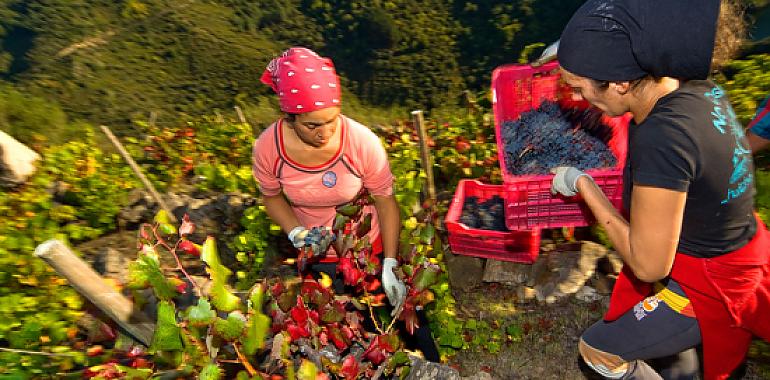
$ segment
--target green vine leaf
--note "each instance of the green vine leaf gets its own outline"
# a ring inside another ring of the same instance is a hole
[[[207,269],[212,281],[212,285],[210,290],[211,302],[218,310],[228,312],[232,311],[240,307],[240,299],[227,289],[226,285],[228,277],[233,273],[227,268],[221,264],[218,254],[215,239],[209,235],[203,245],[201,256],[202,260],[207,264]]]
[[[316,366],[311,362],[307,360],[303,360],[300,366],[299,370],[297,374],[297,380],[315,380],[318,375],[318,370]]]
[[[198,327],[206,326],[214,322],[216,318],[216,312],[212,309],[210,304],[206,298],[200,298],[197,305],[190,307],[187,311],[187,317],[191,325]]]
[[[439,266],[431,263],[425,262],[424,266],[418,268],[413,281],[414,286],[417,291],[421,291],[427,289],[438,281],[441,270]]]
[[[167,301],[173,298],[177,293],[175,288],[164,275],[161,271],[158,256],[146,247],[136,260],[129,265],[128,285],[133,288],[145,288],[150,285],[159,300]]]
[[[159,224],[159,230],[164,234],[168,235],[172,235],[177,233],[177,229],[173,223],[171,223],[168,213],[164,210],[160,210],[153,219]]]
[[[265,344],[265,339],[270,328],[271,324],[271,319],[263,313],[256,311],[250,317],[247,323],[246,331],[246,335],[241,338],[244,350],[247,355],[253,355],[260,349],[264,348]]]
[[[240,311],[234,311],[229,314],[226,320],[219,318],[214,322],[214,326],[216,333],[226,341],[234,341],[241,337],[246,326],[246,318]]]
[[[182,349],[182,342],[180,334],[181,330],[176,321],[175,314],[175,308],[172,302],[166,301],[161,301],[158,305],[158,315],[156,328],[150,350],[155,351],[173,351]]]
[[[215,364],[207,364],[201,371],[198,378],[200,380],[219,380],[221,377],[221,371],[219,367]]]

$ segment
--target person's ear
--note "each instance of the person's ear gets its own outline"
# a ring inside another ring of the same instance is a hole
[[[623,95],[627,94],[630,90],[631,86],[630,82],[626,81],[622,81],[624,82],[610,82],[609,84],[609,88],[612,89],[618,93],[618,94]]]

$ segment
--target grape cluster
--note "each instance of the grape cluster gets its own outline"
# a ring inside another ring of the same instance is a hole
[[[573,109],[562,109],[556,102],[544,101],[539,108],[524,113],[516,120],[503,122],[501,128],[506,170],[513,175],[527,175],[548,174],[552,168],[559,166],[572,166],[582,170],[614,166],[617,160],[607,144],[612,135],[610,127],[601,122],[601,113],[595,110]]]
[[[479,203],[478,197],[473,196],[465,198],[461,216],[459,221],[470,228],[501,231],[508,231],[505,225],[504,212],[504,201],[500,196],[496,195],[483,202]]]
[[[317,254],[321,254],[325,253],[332,242],[336,240],[336,237],[329,227],[319,226],[310,228],[304,239],[305,243],[305,247],[310,247]]]

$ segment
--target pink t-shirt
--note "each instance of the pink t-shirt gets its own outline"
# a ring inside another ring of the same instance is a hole
[[[255,142],[253,148],[253,173],[263,195],[274,196],[284,192],[300,223],[307,228],[318,226],[332,226],[336,212],[334,207],[352,201],[363,187],[375,196],[388,196],[393,194],[392,185],[393,179],[386,153],[379,138],[365,126],[341,114],[340,148],[333,158],[319,166],[306,166],[291,160],[286,153],[283,144],[282,119],[272,125],[262,132]],[[363,211],[373,213],[370,241],[374,242],[379,235],[379,223],[374,206],[370,205]]]

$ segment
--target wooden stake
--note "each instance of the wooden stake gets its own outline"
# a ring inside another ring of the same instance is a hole
[[[245,117],[240,107],[236,105],[234,108],[236,112],[241,123],[249,125],[251,128],[252,133],[254,138],[260,137],[259,136],[259,132],[254,125],[251,125]]]
[[[67,279],[71,286],[95,305],[138,341],[147,346],[151,344],[155,328],[155,324],[142,312],[134,309],[133,303],[106,283],[101,276],[94,271],[91,267],[71,251],[65,244],[58,240],[52,239],[39,245],[35,251],[35,255],[46,261],[57,273]]]
[[[247,121],[240,107],[236,105],[234,108],[236,112],[240,122],[244,124],[247,124]]]
[[[115,137],[107,126],[101,125],[100,127],[115,146],[134,172],[144,185],[151,195],[163,210],[165,210],[169,217],[170,222],[176,224],[177,220],[169,207],[167,206],[154,187],[141,171],[139,167],[123,146],[119,140]]]
[[[154,128],[157,118],[157,114],[155,111],[151,111],[150,114],[150,116],[148,120],[148,125],[150,128]]]
[[[423,112],[422,110],[416,110],[411,112],[413,122],[418,134],[421,154],[421,165],[426,174],[428,198],[434,205],[436,202],[436,193],[432,168],[432,162],[428,145],[428,138],[424,123]]]

